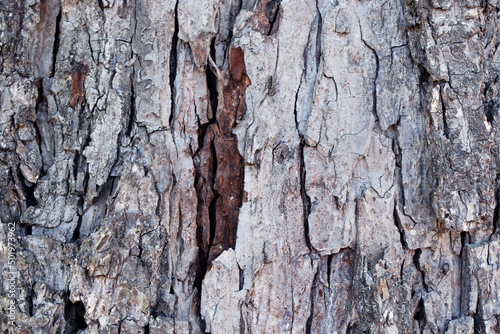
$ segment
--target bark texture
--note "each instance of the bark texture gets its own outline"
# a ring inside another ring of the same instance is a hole
[[[500,119],[499,0],[169,0],[0,0],[0,245],[2,332],[41,333],[500,333],[500,252],[498,190]],[[9,292],[10,244],[15,244],[16,294],[12,299]],[[9,238],[9,231],[15,224],[15,239]]]

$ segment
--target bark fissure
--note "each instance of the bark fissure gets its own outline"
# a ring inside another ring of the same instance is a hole
[[[101,11],[104,12],[104,7],[103,0],[98,0],[98,5]]]
[[[69,300],[67,300],[65,308],[65,313],[66,327],[64,330],[65,333],[77,333],[81,330],[85,330],[87,327],[85,320],[85,314],[86,312],[84,304],[80,301],[74,303]]]
[[[486,328],[485,321],[483,317],[481,304],[480,302],[481,298],[480,297],[480,292],[477,298],[476,311],[476,312],[473,317],[474,321],[474,325],[473,330],[474,328],[474,334],[486,334]]]
[[[134,126],[136,123],[137,116],[136,113],[137,113],[136,108],[136,96],[134,83],[132,78],[131,80],[130,91],[129,109],[128,118],[128,119],[126,127],[125,136],[130,137],[131,134]]]
[[[420,248],[419,248],[414,251],[413,260],[414,265],[416,269],[420,272],[421,276],[421,279],[423,287],[426,292],[429,292],[429,288],[426,282],[425,277],[425,272],[422,268],[420,264],[420,257],[422,253],[422,249]]]
[[[316,50],[315,48],[316,54],[316,74],[317,72],[318,74],[321,61],[322,51],[322,41],[323,23],[323,19],[320,11],[318,5],[318,0],[316,0],[316,7],[318,22],[316,40]]]
[[[362,38],[362,41],[367,48],[370,49],[374,56],[375,60],[375,75],[373,80],[372,89],[372,96],[373,102],[372,111],[375,118],[375,122],[378,123],[379,121],[379,117],[377,109],[377,82],[379,74],[379,70],[380,66],[379,57],[375,49],[372,47]]]
[[[75,228],[71,241],[74,242],[75,242],[80,239],[80,231],[82,224],[82,218],[83,206],[84,200],[82,196],[80,196],[78,203],[78,213],[77,211],[78,218],[77,225]]]
[[[299,157],[300,187],[300,192],[302,200],[303,208],[303,221],[305,237],[306,244],[310,252],[313,250],[311,243],[309,232],[309,216],[311,212],[311,200],[306,191],[306,170],[304,156],[304,148],[306,144],[304,139],[300,140],[298,153]]]
[[[427,324],[425,308],[423,299],[421,297],[416,310],[416,311],[413,315],[413,319],[414,319],[418,322],[420,330],[420,333],[423,334]]]
[[[62,9],[59,9],[59,11],[56,17],[55,30],[54,40],[52,54],[52,62],[51,71],[49,75],[49,77],[53,77],[55,75],[57,55],[59,51],[60,41],[60,33],[61,35],[60,29],[62,14]]]
[[[441,84],[440,88],[439,93],[442,111],[443,131],[444,134],[447,139],[450,139],[450,131],[447,120],[446,111],[447,113],[446,107],[443,96],[443,92],[442,91],[443,87]]]
[[[281,0],[270,0],[266,5],[265,9],[265,13],[269,21],[269,29],[267,33],[268,36],[272,35],[277,32],[278,29]]]
[[[499,142],[498,21],[495,5],[441,1],[351,2],[346,6],[335,1],[284,2],[279,0],[183,1],[94,1],[44,0],[32,4],[13,0],[0,4],[0,105],[0,215],[5,242],[14,240],[18,284],[15,330],[2,322],[0,330],[22,332],[155,333],[346,332],[479,333],[499,331],[500,317],[490,312],[499,301],[493,290],[499,273],[496,255],[500,230]],[[9,247],[1,247],[0,266],[9,267]],[[4,278],[0,294],[6,295],[9,284]]]
[[[178,16],[178,8],[179,0],[177,0],[175,5],[174,14],[174,31],[172,39],[169,61],[169,79],[171,98],[171,109],[169,119],[169,126],[172,127],[172,123],[174,118],[175,110],[176,90],[175,85],[175,81],[177,73],[177,57],[178,51],[177,53],[179,27]]]
[[[397,208],[397,205],[395,204],[393,213],[394,221],[395,224],[398,229],[400,236],[400,240],[401,244],[404,249],[408,249],[408,247],[405,236],[405,232],[400,219]]]
[[[315,296],[317,295],[317,291],[319,282],[319,265],[316,271],[311,288],[310,300],[309,305],[310,309],[310,313],[307,319],[306,324],[305,333],[307,334],[311,334],[312,332],[312,326],[315,313],[315,308],[314,310],[315,302]]]
[[[492,235],[494,234],[498,234],[500,231],[499,232],[500,216],[500,186],[499,179],[500,181],[500,176],[497,175],[495,182],[495,207],[494,211],[492,224],[493,226],[493,230]]]

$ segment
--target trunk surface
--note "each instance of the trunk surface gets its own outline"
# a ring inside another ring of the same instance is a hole
[[[500,241],[498,196],[500,97],[499,8],[496,1],[460,0],[401,1],[299,0],[13,0],[0,2],[0,245],[2,332],[43,333],[500,333]]]

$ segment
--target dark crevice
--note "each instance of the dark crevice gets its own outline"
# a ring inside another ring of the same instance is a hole
[[[150,326],[148,323],[144,328],[144,334],[150,334]]]
[[[43,91],[43,79],[41,78],[34,80],[34,84],[37,89],[37,95],[35,109],[37,113],[41,109],[42,105],[42,103],[47,103],[46,97],[44,96]]]
[[[64,333],[69,334],[77,333],[81,330],[88,328],[84,317],[86,312],[84,304],[80,301],[74,303],[68,300],[66,304],[65,310],[65,314],[66,326]]]
[[[461,239],[462,248],[460,253],[460,257],[463,259],[462,255],[463,256],[464,255],[463,252],[465,246],[470,243],[470,238],[468,234],[468,232],[464,231],[460,233]]]
[[[215,119],[213,118],[211,119],[210,119],[208,123],[200,124],[198,121],[198,149],[193,153],[193,157],[199,154],[200,150],[204,147],[204,143],[207,133],[207,131],[210,125],[215,124]],[[197,184],[197,180],[195,180],[195,185]]]
[[[239,270],[239,289],[240,291],[243,290],[244,284],[244,272],[240,267]]]
[[[39,148],[40,154],[41,152],[43,156],[42,142],[42,138],[40,129],[38,125],[39,120],[38,113],[47,112],[47,107],[48,103],[46,97],[43,92],[43,79],[39,79],[35,81],[35,85],[37,88],[37,96],[35,109],[37,114],[37,120],[33,123],[35,132],[35,139]],[[42,163],[42,167],[40,171],[40,178],[46,175],[48,167],[46,164]]]
[[[394,221],[395,224],[399,231],[400,235],[400,240],[401,244],[404,249],[408,249],[408,245],[406,241],[404,228],[403,227],[401,221],[401,220],[397,211],[396,204],[395,204],[393,213]]]
[[[26,236],[32,235],[32,226],[27,224],[19,224],[19,235]]]
[[[426,271],[422,270],[420,263],[420,257],[422,253],[422,249],[420,248],[419,248],[415,250],[413,257],[413,262],[417,270],[420,271],[421,274],[422,284],[425,290],[425,291],[429,291],[429,288],[425,280],[425,272]]]
[[[78,172],[80,159],[80,155],[78,151],[76,151],[73,160],[73,179],[76,181],[78,177]]]
[[[417,307],[416,311],[413,316],[413,320],[414,319],[419,323],[420,333],[423,333],[427,323],[426,317],[425,306],[422,298],[421,298]]]
[[[82,214],[79,213],[78,216],[78,220],[77,225],[73,233],[73,235],[71,241],[72,242],[76,242],[79,238],[80,240],[80,231],[82,223]],[[83,208],[83,199],[82,196],[79,200],[78,204],[79,212],[82,212]]]
[[[499,78],[498,74],[493,81],[485,83],[485,87],[483,91],[483,98],[484,112],[488,122],[492,124],[495,118],[498,113],[499,105],[497,97],[493,90],[490,89],[492,85],[497,83]]]
[[[98,5],[101,11],[103,12],[104,10],[104,5],[102,0],[96,0],[98,1]]]
[[[443,129],[445,137],[448,139],[449,139],[449,131],[450,133],[449,127],[447,121],[446,112],[446,108],[442,92],[443,87],[441,86],[439,91],[442,110]]]
[[[389,126],[385,132],[386,136],[392,139],[391,147],[395,157],[395,162],[396,166],[400,169],[402,168],[402,161],[401,148],[398,139],[398,133],[399,119],[396,124]],[[401,175],[399,175],[400,180],[401,179]]]
[[[422,252],[423,251],[419,248],[414,251],[413,260],[413,262],[417,270],[421,270],[420,269],[419,259]]]
[[[307,334],[311,334],[312,324],[312,322],[314,318],[314,301],[317,294],[317,287],[319,280],[319,266],[314,276],[313,283],[311,288],[310,303],[310,314],[308,318],[307,317],[305,333]]]
[[[23,192],[26,202],[26,208],[35,206],[39,205],[36,199],[34,194],[36,186],[36,184],[32,184],[25,179],[24,175],[20,172],[19,173],[19,178],[22,188]]]
[[[172,43],[170,52],[169,65],[169,78],[171,97],[171,110],[169,118],[169,124],[171,128],[174,117],[175,109],[175,97],[176,95],[175,82],[177,71],[177,48],[179,40],[178,37],[179,30],[178,17],[178,0],[177,0],[174,11],[174,33],[172,39]]]
[[[486,327],[485,322],[483,318],[483,314],[482,309],[480,303],[480,296],[478,295],[477,303],[476,308],[476,312],[473,317],[474,321],[474,334],[486,334]]]
[[[327,260],[327,281],[330,287],[331,281],[331,267],[333,256],[333,254],[329,254]]]
[[[377,54],[376,50],[369,45],[366,41],[362,39],[363,42],[367,48],[371,50],[374,55],[376,64],[375,75],[373,82],[372,94],[373,102],[373,113],[375,117],[375,121],[378,123],[379,122],[379,118],[377,108],[377,81],[379,73],[379,67],[380,67],[378,54]]]
[[[60,42],[60,29],[62,14],[62,9],[60,9],[56,18],[55,31],[55,32],[52,57],[52,65],[51,72],[49,76],[49,77],[53,77],[55,74],[56,63],[57,55],[59,50]]]
[[[349,323],[346,330],[346,334],[353,334],[355,333],[356,325],[355,323],[351,322],[349,322]]]
[[[500,177],[498,173],[496,179],[495,201],[495,207],[494,212],[492,226],[493,224],[493,234],[499,233],[499,229],[500,209],[500,194],[499,179]]]
[[[35,283],[32,284],[29,295],[27,297],[26,302],[28,306],[28,313],[31,318],[34,314],[33,296],[34,292],[34,287]]]
[[[425,87],[422,87],[426,89],[429,82],[431,76],[430,74],[424,66],[420,64],[418,64],[418,68],[420,75],[420,81],[419,79],[420,84],[424,86]]]
[[[297,113],[297,109],[298,95],[300,91],[302,83],[303,77],[305,74],[306,69],[307,71],[307,66],[305,61],[305,65],[301,80],[301,81],[297,90],[295,94],[294,111],[295,122],[297,131],[302,140],[302,136],[301,133],[299,130],[299,122]]]
[[[109,176],[105,183],[102,186],[98,187],[97,191],[98,195],[92,199],[92,205],[96,206],[100,203],[106,203],[106,199],[112,194],[113,188],[113,184],[115,180],[115,179],[119,179],[119,177]]]
[[[322,46],[322,41],[321,39],[322,35],[323,23],[321,13],[319,10],[317,3],[316,4],[318,19],[318,24],[316,40],[316,73],[317,71],[318,73],[321,60]]]
[[[210,104],[211,111],[209,112],[209,116],[212,115],[212,119],[216,120],[216,114],[218,106],[218,101],[219,93],[217,87],[217,78],[215,73],[211,70],[210,66],[207,66],[206,75],[207,84],[207,88],[209,92]],[[216,59],[215,52],[215,39],[213,39],[211,43],[210,50],[210,54],[212,59]]]
[[[76,242],[79,238],[80,240],[80,230],[82,223],[82,217],[83,216],[79,215],[77,225],[73,233],[72,239],[71,240],[72,242]]]
[[[405,266],[405,260],[404,258],[401,264],[400,271],[400,280],[403,281],[404,270]]]
[[[490,124],[491,125],[494,120],[495,117],[498,112],[498,110],[499,106],[493,101],[489,101],[484,104],[484,110],[487,120]]]
[[[274,24],[278,25],[278,17],[280,10],[280,6],[281,0],[272,0],[266,4],[265,10],[265,14],[269,21],[269,29],[267,33],[268,37],[277,31],[277,25],[275,28]]]
[[[427,70],[423,65],[419,64],[418,63],[419,79],[420,97],[421,95],[420,102],[420,108],[422,111],[426,110],[425,101],[427,101],[427,96],[429,89],[430,80],[431,76]],[[432,117],[429,117],[429,126],[433,127],[433,122]]]
[[[311,200],[306,191],[306,171],[304,157],[304,151],[305,141],[302,139],[299,145],[299,156],[300,184],[300,188],[301,196],[303,204],[303,220],[304,224],[305,240],[308,248],[311,252],[312,248],[309,233],[309,217],[311,210]]]
[[[214,241],[217,222],[217,209],[216,204],[219,197],[218,191],[214,188],[216,187],[212,183],[213,197],[209,205],[208,211],[209,213],[210,233],[208,249],[209,251],[212,246]],[[213,171],[212,179],[215,184],[217,168],[217,161],[216,156],[215,147],[212,140],[211,146],[211,150],[213,159],[213,167],[212,171]]]
[[[129,107],[130,109],[128,122],[125,134],[126,136],[130,137],[133,127],[136,121],[136,97],[134,84],[132,78],[131,83],[131,91],[130,96]]]

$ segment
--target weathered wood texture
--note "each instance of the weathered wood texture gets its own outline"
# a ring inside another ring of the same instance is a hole
[[[16,224],[16,268],[15,325],[9,326],[8,275],[0,275],[1,332],[52,333],[500,333],[500,244],[497,209],[500,124],[499,0],[301,0],[0,0],[0,256],[2,272],[9,271],[8,224]]]

